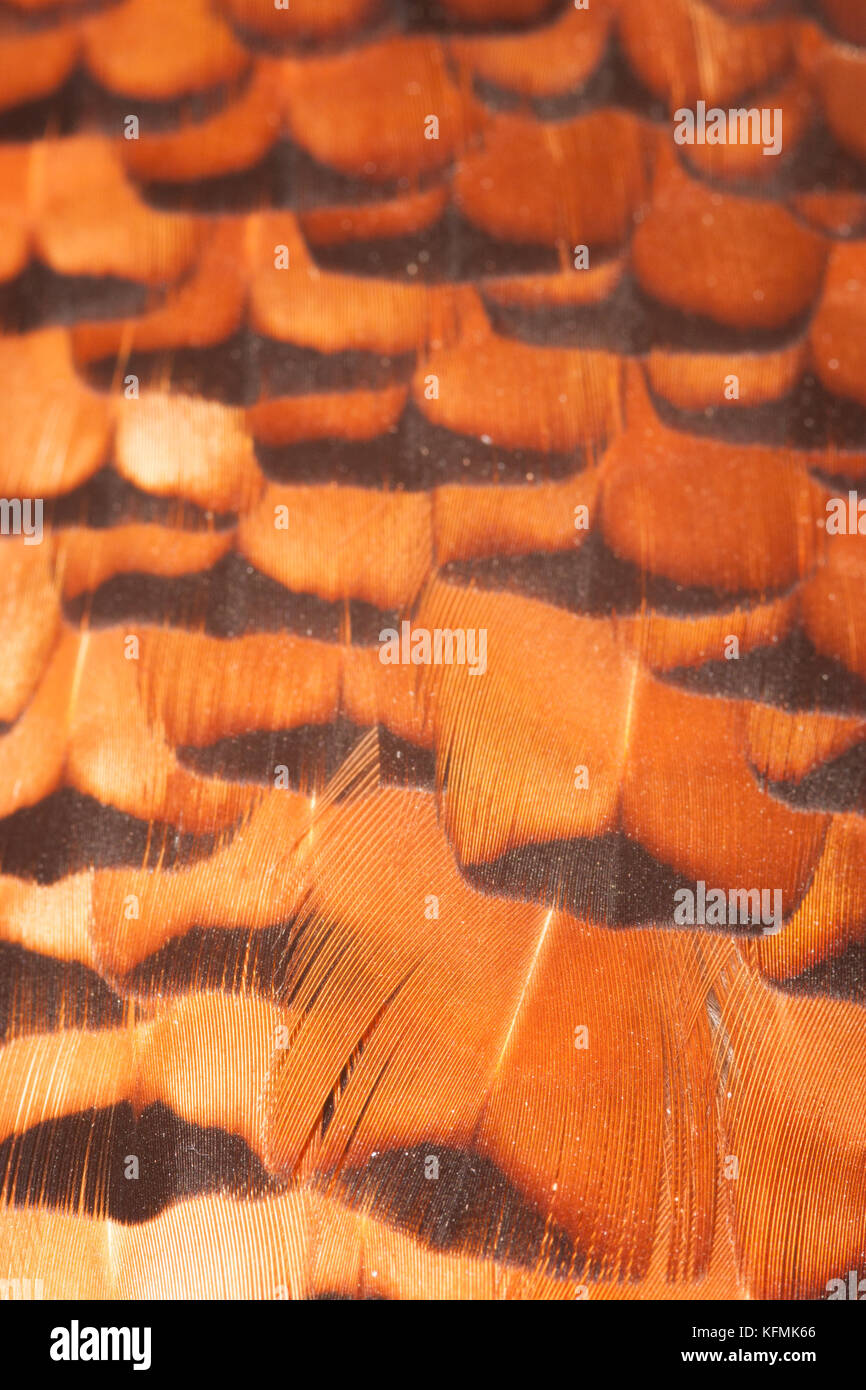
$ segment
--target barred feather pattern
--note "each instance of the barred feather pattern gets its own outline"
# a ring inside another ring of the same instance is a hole
[[[40,1278],[47,1298],[813,1299],[866,1263],[866,500],[866,25],[860,0],[290,0],[6,0],[0,12],[0,614],[0,1279]],[[677,139],[678,120],[699,107],[774,112],[783,144]]]

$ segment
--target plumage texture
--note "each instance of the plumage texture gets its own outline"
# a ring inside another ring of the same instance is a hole
[[[866,539],[857,530],[857,488],[866,496],[866,29],[858,0],[591,0],[587,9],[543,0],[206,0],[8,0],[0,30],[0,494],[44,501],[44,535],[0,537],[0,1279],[41,1278],[46,1297],[595,1299],[816,1298],[866,1260]],[[780,109],[785,147],[675,143],[675,112],[698,103]],[[384,633],[485,633],[485,663],[383,662]],[[778,922],[682,920],[675,908],[698,889],[778,894]],[[854,534],[827,525],[834,498],[854,509]]]

